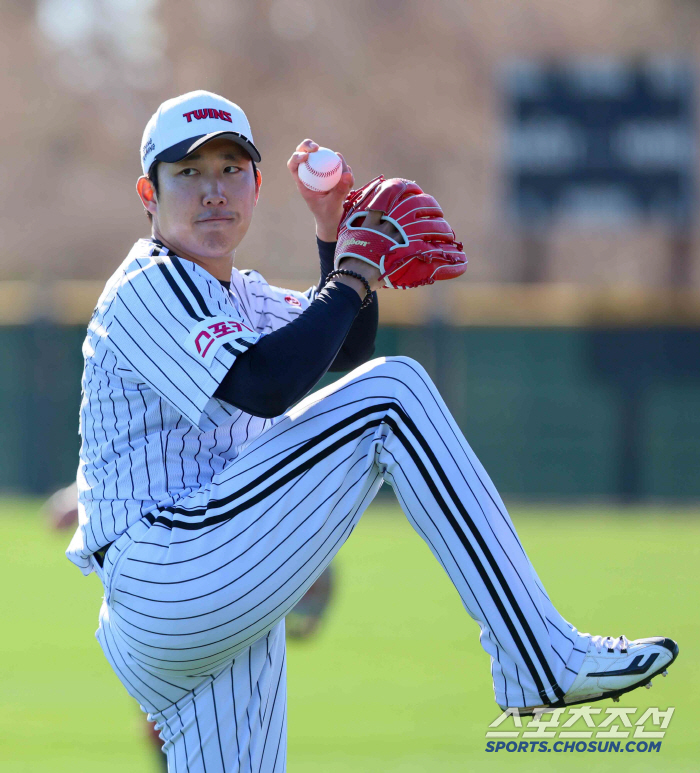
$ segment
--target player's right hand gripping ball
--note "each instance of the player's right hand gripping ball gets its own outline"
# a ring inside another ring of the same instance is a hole
[[[400,178],[386,179],[381,175],[358,190],[350,192],[344,203],[344,213],[338,228],[338,239],[335,255],[335,269],[345,257],[355,257],[379,268],[386,288],[411,288],[460,276],[466,269],[467,262],[462,243],[458,242],[437,201],[423,191],[415,182]],[[379,211],[384,214],[380,220],[390,222],[399,231],[395,238],[362,226],[370,211]]]

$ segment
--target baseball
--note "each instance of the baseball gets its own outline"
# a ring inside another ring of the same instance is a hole
[[[304,185],[311,190],[318,192],[325,192],[330,190],[338,184],[342,175],[342,162],[338,155],[329,148],[319,147],[317,151],[309,153],[306,161],[299,165],[298,172],[299,178]]]

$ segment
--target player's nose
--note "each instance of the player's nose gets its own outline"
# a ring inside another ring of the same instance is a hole
[[[224,191],[223,182],[216,180],[218,181],[213,181],[204,194],[203,199],[203,204],[206,206],[221,206],[227,204],[227,198]]]

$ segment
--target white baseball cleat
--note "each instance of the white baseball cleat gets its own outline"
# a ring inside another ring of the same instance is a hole
[[[659,674],[667,675],[666,669],[677,659],[679,648],[675,641],[662,637],[655,637],[630,641],[624,636],[615,638],[588,635],[590,639],[587,653],[577,677],[562,699],[548,706],[554,708],[592,702],[608,698],[618,701],[620,695],[642,686],[651,687],[651,679]],[[518,709],[521,716],[531,714],[537,709],[548,708],[543,705]]]

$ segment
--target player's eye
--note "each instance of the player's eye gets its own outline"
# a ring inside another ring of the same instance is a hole
[[[194,176],[197,172],[197,170],[193,168],[186,168],[182,170],[181,169],[180,175],[185,176]]]
[[[235,173],[241,170],[239,169],[241,168],[234,166],[228,166],[224,168],[224,172],[227,173]]]

